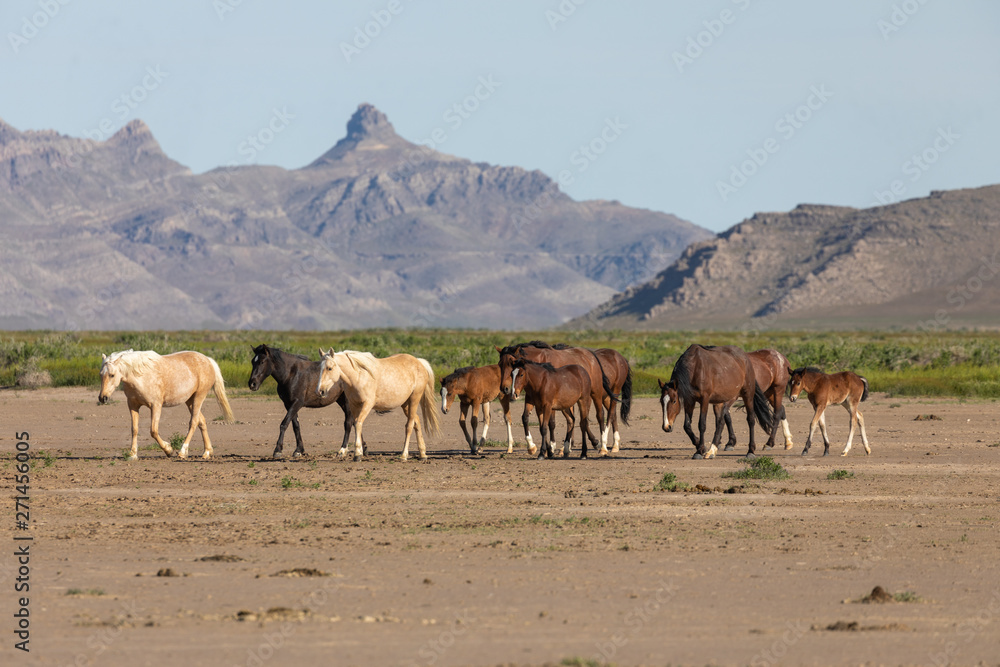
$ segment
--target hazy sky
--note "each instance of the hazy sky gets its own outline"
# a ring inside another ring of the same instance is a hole
[[[931,190],[1000,183],[1000,2],[981,0],[843,0],[832,2],[777,0],[638,1],[582,0],[362,0],[354,2],[239,0],[155,0],[129,3],[106,0],[4,0],[0,8],[0,118],[20,129],[54,129],[65,134],[98,138],[136,117],[146,121],[169,156],[199,172],[232,162],[302,167],[343,137],[345,123],[360,102],[370,102],[386,113],[400,134],[414,142],[436,138],[434,148],[477,161],[570,174],[565,190],[576,199],[617,199],[628,205],[670,212],[718,232],[761,210],[786,210],[801,202],[862,206],[925,195]],[[280,114],[281,132],[260,134]],[[246,150],[250,135],[260,135],[259,150]]]

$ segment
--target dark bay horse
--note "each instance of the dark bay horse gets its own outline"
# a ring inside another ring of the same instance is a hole
[[[519,359],[550,364],[556,368],[577,363],[587,371],[590,378],[591,398],[596,411],[597,421],[602,434],[606,435],[607,429],[604,414],[604,405],[605,397],[612,401],[621,401],[620,397],[613,389],[598,356],[595,352],[586,348],[572,347],[563,345],[553,346],[541,341],[533,341],[508,346],[503,348],[495,347],[499,355],[499,364],[501,371],[501,392],[510,393],[511,372],[514,362]],[[528,452],[535,453],[535,447],[528,433]],[[605,456],[608,452],[605,439],[601,444],[600,453]],[[527,402],[522,420],[526,420],[531,408]]]
[[[765,396],[756,382],[752,363],[744,350],[734,346],[703,346],[695,344],[690,346],[681,356],[676,363],[669,383],[676,391],[677,400],[685,410],[684,428],[696,449],[693,459],[714,458],[721,438],[722,421],[717,411],[716,427],[711,449],[705,451],[704,438],[709,405],[722,404],[724,414],[737,398],[742,398],[746,408],[749,431],[749,447],[747,457],[755,454],[754,424],[758,420],[765,432],[771,432],[773,424],[773,414]],[[691,425],[695,403],[700,405],[699,434],[695,435]],[[671,426],[665,413],[664,420],[665,429]]]
[[[490,403],[499,396],[507,429],[508,454],[513,452],[513,440],[510,413],[510,397],[500,392],[500,365],[479,367],[466,367],[457,369],[441,380],[442,412],[446,414],[457,396],[460,402],[460,424],[472,454],[478,454],[478,448],[485,444],[490,422]],[[479,411],[482,405],[485,423],[480,441],[476,437]],[[467,413],[471,407],[471,435],[467,429],[466,422]]]
[[[277,391],[287,412],[279,427],[279,434],[272,458],[283,457],[283,440],[288,424],[292,425],[296,440],[296,448],[292,457],[302,457],[305,453],[297,415],[301,408],[321,408],[336,402],[344,412],[344,433],[342,448],[346,446],[355,420],[349,408],[346,397],[342,393],[320,397],[315,388],[319,377],[320,363],[302,355],[293,354],[262,344],[252,349],[254,354],[252,371],[248,383],[250,390],[256,392],[269,375],[277,381]]]
[[[554,421],[555,411],[562,412],[568,424],[563,447],[563,456],[568,457],[571,449],[574,420],[573,408],[579,405],[582,447],[581,458],[587,458],[587,437],[596,450],[598,440],[589,429],[588,418],[591,398],[590,373],[580,365],[572,364],[556,368],[548,363],[536,363],[520,358],[512,364],[509,398],[516,399],[523,391],[526,403],[533,406],[538,414],[542,441],[538,456],[553,458],[555,436]],[[527,409],[522,417],[526,438],[530,441]]]
[[[793,448],[792,436],[782,402],[789,380],[790,368],[787,358],[779,352],[773,349],[762,349],[752,352],[748,352],[748,356],[754,368],[755,378],[757,383],[772,406],[775,420],[780,421],[783,433],[785,451]],[[774,447],[778,428],[772,428],[765,447]]]
[[[867,455],[871,453],[862,413],[858,409],[858,405],[867,399],[869,392],[868,382],[865,378],[850,371],[845,371],[829,375],[814,367],[804,367],[790,372],[790,400],[794,402],[804,389],[815,410],[810,426],[808,437],[802,455],[806,455],[810,448],[815,429],[819,424],[824,441],[824,457],[829,453],[830,442],[827,431],[824,412],[829,405],[842,404],[850,415],[850,429],[846,446],[841,456],[848,456],[856,429],[859,425],[863,444]]]

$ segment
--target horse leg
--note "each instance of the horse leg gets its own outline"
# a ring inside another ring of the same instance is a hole
[[[513,452],[513,446],[514,444],[512,432],[512,421],[510,415],[510,403],[508,398],[504,397],[501,400],[501,404],[503,411],[503,415],[506,426],[508,448],[507,453],[509,454]]]
[[[362,404],[355,418],[355,447],[354,462],[361,461],[363,454],[363,439],[362,430],[363,424],[374,404]],[[352,406],[352,413],[354,412]]]
[[[786,409],[782,402],[782,394],[777,394],[777,407],[775,409],[775,419],[780,421],[784,437],[785,445],[785,450],[789,450],[793,448],[793,442],[792,435],[787,418]]]
[[[718,446],[721,442],[721,432],[728,416],[728,412],[726,404],[713,404],[712,406],[715,418],[715,429],[712,441],[713,446]]]
[[[355,424],[355,418],[350,409],[345,392],[341,394],[336,401],[340,406],[344,413],[344,433],[341,447],[338,455],[342,458],[346,455],[346,452],[350,438],[350,433]],[[367,447],[365,443],[362,443],[364,452],[367,453]]]
[[[713,458],[718,450],[714,442],[710,448],[706,453],[704,446],[704,438],[707,425],[707,419],[709,407],[708,401],[703,399],[700,406],[699,419],[699,451],[705,452],[703,457],[707,459]]]
[[[754,410],[754,402],[755,400],[753,388],[745,389],[743,398],[746,411],[746,416],[749,432],[749,438],[748,451],[745,458],[752,458],[756,456],[755,431],[756,420]]]
[[[589,425],[589,403],[585,400],[579,401],[580,411],[580,423],[582,446],[581,459],[586,457],[586,449],[587,439],[589,438],[594,449],[596,450],[598,445],[598,440],[592,432]]]
[[[610,421],[605,414],[603,401],[604,397],[602,392],[601,396],[596,393],[592,394],[592,401],[596,411],[596,419],[601,435],[601,446],[599,456],[606,456],[610,453],[607,447],[608,431],[610,427]]]
[[[129,400],[128,402],[131,420],[131,440],[130,451],[128,459],[131,460],[137,460],[138,425],[139,421],[139,409],[140,405]]]
[[[460,404],[460,425],[468,445],[469,445],[470,449],[474,451],[474,445],[473,445],[475,433],[470,434],[467,428],[467,414],[470,408],[471,404],[467,402],[463,401]]]
[[[806,456],[810,449],[815,431],[823,414],[823,410],[817,406],[814,413],[812,420],[811,420],[806,442],[801,456]]]
[[[202,456],[203,459],[210,459],[213,453],[213,450],[207,429],[207,422],[203,413],[199,413],[199,428],[204,442],[205,450]]]
[[[480,437],[479,446],[485,446],[487,439],[487,435],[491,421],[491,403],[487,401],[482,403],[482,408],[484,424],[484,427]]]
[[[852,446],[857,424],[856,407],[852,406],[849,399],[845,401],[844,406],[847,410],[849,414],[850,426],[847,444],[841,456],[847,456]]]
[[[530,405],[526,400],[522,416],[522,423],[525,435],[529,455],[535,455],[538,451],[533,442],[529,427]]]
[[[860,411],[856,411],[857,418],[859,423],[862,440],[866,452],[866,456],[871,454],[871,450],[867,436],[864,421],[863,415]]]
[[[820,415],[819,424],[820,428],[824,441],[824,456],[827,456],[830,444],[828,432],[825,420],[825,411]]]
[[[408,458],[408,447],[412,432],[414,428],[414,423],[413,406],[408,402],[403,404],[402,408],[406,418],[405,435],[403,449],[401,455],[401,460],[406,461]]]
[[[566,434],[563,445],[563,458],[568,458],[571,450],[573,429],[575,425],[575,419],[572,406],[567,410],[562,410],[566,421]],[[584,447],[586,446],[584,442]]]
[[[700,450],[697,438],[692,427],[692,420],[694,408],[694,405],[689,405],[685,403],[684,408],[685,413],[684,418],[684,431],[689,437],[696,451],[692,458],[697,459],[704,458]]]
[[[293,453],[293,458],[300,458],[305,454],[304,449],[304,444],[302,438],[297,412],[292,419],[292,426],[296,441],[296,448]]]
[[[479,412],[481,404],[479,401],[473,400],[471,404],[471,420],[472,438],[470,444],[470,449],[472,454],[478,454],[478,447],[477,430],[479,419]]]
[[[410,411],[412,415],[414,428],[416,433],[419,456],[419,460],[423,461],[427,459],[426,450],[426,444],[423,436],[422,425],[419,414],[420,395],[417,395],[411,405]]]
[[[301,408],[304,402],[300,400],[298,400],[286,406],[286,413],[279,426],[279,434],[275,448],[272,454],[272,458],[283,458],[283,441],[288,425],[296,418],[298,410]]]
[[[170,444],[164,441],[160,436],[158,430],[158,424],[162,407],[161,404],[154,402],[151,406],[151,419],[150,434],[168,457],[174,454],[174,451]]]
[[[186,403],[190,413],[189,429],[187,433],[178,455],[179,458],[187,458],[190,441],[193,436],[194,432],[198,427],[201,414],[200,409],[205,397],[204,395],[200,397],[196,392]]]

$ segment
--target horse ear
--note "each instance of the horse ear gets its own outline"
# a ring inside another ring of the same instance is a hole
[[[658,378],[657,377],[657,382],[660,389],[663,390],[665,386],[666,386],[664,382]]]
[[[326,356],[327,356],[327,353],[325,353],[322,347],[318,348],[319,355],[321,359]]]
[[[106,361],[108,357],[107,356],[107,355],[102,353],[102,363]]]
[[[499,353],[499,352],[503,351],[501,350],[503,349],[498,346],[494,345],[495,350]]]

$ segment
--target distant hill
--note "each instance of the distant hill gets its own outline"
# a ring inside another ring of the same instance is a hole
[[[567,326],[586,328],[709,329],[877,328],[900,327],[925,329],[1000,326],[1000,185],[935,193],[931,196],[863,210],[842,207],[802,205],[787,213],[759,213],[712,239],[691,245],[677,261],[647,282],[627,289]]]
[[[0,122],[0,328],[151,329],[207,328],[330,329],[382,326],[449,326],[503,328],[546,328],[580,315],[630,285],[647,280],[678,257],[688,244],[713,236],[708,231],[673,216],[602,201],[574,202],[541,172],[476,163],[415,145],[398,136],[383,113],[362,104],[347,124],[347,136],[309,165],[296,171],[266,166],[227,167],[196,175],[164,154],[146,124],[134,120],[105,142],[67,137],[51,131],[21,131]]]

